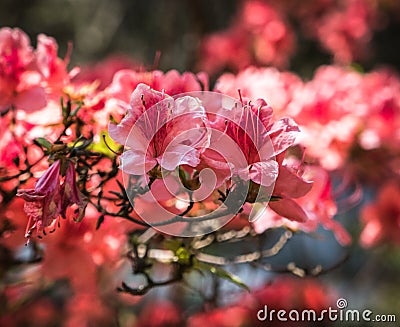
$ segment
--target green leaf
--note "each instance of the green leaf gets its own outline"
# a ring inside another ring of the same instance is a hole
[[[250,292],[250,288],[237,276],[231,273],[220,267],[211,265],[203,262],[197,262],[196,264],[198,268],[208,271],[213,274],[230,282],[246,290],[246,291]]]
[[[70,113],[70,117],[72,117],[76,116],[76,115],[82,107],[82,103],[79,103],[75,109]]]
[[[50,149],[52,145],[48,140],[42,137],[40,137],[35,139],[35,143],[36,143],[41,146],[47,150],[51,150]]]

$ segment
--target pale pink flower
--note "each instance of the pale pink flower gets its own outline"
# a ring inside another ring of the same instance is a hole
[[[302,91],[303,83],[298,76],[290,72],[281,71],[272,67],[263,68],[249,67],[235,75],[230,73],[223,74],[218,79],[215,85],[215,91],[221,92],[227,95],[234,97],[238,96],[239,89],[243,97],[251,99],[263,98],[268,100],[269,105],[274,109],[274,116],[291,115],[289,106],[294,96],[298,92]]]
[[[200,161],[199,155],[209,141],[209,133],[207,127],[207,119],[205,111],[198,99],[186,96],[175,100],[168,96],[154,90],[143,84],[139,84],[133,93],[131,99],[131,106],[126,116],[119,125],[109,124],[109,134],[116,142],[123,144],[128,148],[121,157],[121,169],[128,174],[143,175],[158,164],[166,170],[174,170],[177,166],[186,164],[195,168]]]

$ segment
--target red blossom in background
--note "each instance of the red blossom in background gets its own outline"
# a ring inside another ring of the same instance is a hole
[[[288,59],[294,51],[295,45],[293,33],[290,27],[284,20],[275,8],[264,1],[253,0],[243,2],[243,6],[238,11],[237,17],[234,18],[232,24],[227,30],[209,35],[203,39],[200,47],[199,62],[198,64],[199,68],[211,74],[217,73],[226,69],[236,71],[243,69],[253,64],[264,65],[273,65],[279,67],[285,67],[288,63]]]
[[[387,182],[378,192],[377,198],[375,201],[364,206],[361,212],[361,220],[364,225],[360,238],[361,244],[365,247],[369,247],[376,246],[383,243],[391,243],[398,246],[400,243],[399,233],[400,225],[400,202],[398,201],[400,194],[400,188],[397,182]]]
[[[257,314],[260,310],[264,310],[267,305],[268,315],[273,309],[276,314],[280,310],[286,310],[286,316],[290,310],[297,310],[301,314],[301,310],[313,310],[318,314],[323,310],[329,307],[332,301],[327,292],[326,287],[314,280],[310,279],[298,279],[281,277],[263,287],[257,289],[251,294],[241,296],[238,301],[235,301],[232,305],[201,313],[189,318],[188,322],[188,326],[194,327],[208,325],[219,327],[238,326],[265,326],[267,322],[271,326],[308,326],[308,322],[296,321],[280,321],[274,314],[272,322],[267,316],[265,321],[257,320]],[[259,315],[263,318],[263,313]]]

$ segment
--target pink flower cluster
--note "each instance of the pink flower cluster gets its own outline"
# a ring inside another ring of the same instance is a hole
[[[32,49],[28,36],[21,29],[2,28],[0,31],[0,113],[12,107],[28,111],[32,111],[44,108],[48,101],[48,94],[60,91],[71,76],[67,71],[68,56],[63,60],[57,57],[57,45],[54,39],[42,34],[38,36],[37,45],[36,50]]]
[[[364,74],[351,69],[338,66],[322,66],[315,73],[313,78],[309,81],[302,81],[300,77],[290,72],[281,72],[273,68],[258,68],[251,67],[236,75],[230,74],[223,74],[216,83],[216,90],[233,96],[238,89],[242,90],[243,95],[250,98],[261,97],[269,99],[272,106],[277,109],[275,112],[278,118],[287,115],[294,118],[303,132],[297,142],[306,148],[306,154],[320,163],[325,169],[332,170],[344,167],[351,158],[353,148],[357,146],[367,151],[383,147],[398,151],[399,137],[399,112],[400,108],[399,91],[400,78],[394,73],[384,69],[374,71]]]
[[[287,66],[289,58],[295,50],[294,33],[284,18],[275,7],[264,1],[259,0],[243,1],[243,6],[238,10],[238,14],[233,19],[232,25],[226,30],[209,35],[202,42],[199,55],[199,67],[204,70],[210,73],[217,73],[227,69],[237,71],[253,64],[264,65],[273,65],[281,67]]]
[[[170,97],[181,93],[209,90],[207,74],[179,73],[173,70],[166,73],[159,71],[141,71],[126,69],[115,72],[110,84],[100,88],[90,79],[72,79],[74,73],[67,73],[66,62],[57,57],[57,46],[54,40],[43,35],[39,37],[37,50],[33,51],[25,34],[19,30],[3,29],[2,33],[14,40],[10,49],[2,53],[7,58],[6,53],[15,53],[13,62],[22,61],[14,67],[23,67],[28,71],[34,70],[39,78],[36,87],[42,90],[46,112],[53,113],[37,123],[22,129],[21,136],[27,144],[36,135],[45,132],[50,141],[55,134],[57,123],[50,129],[42,129],[55,120],[59,123],[61,119],[55,100],[60,96],[82,102],[82,108],[78,113],[79,119],[86,123],[87,135],[94,134],[97,141],[107,127],[110,114],[118,120],[128,113],[119,125],[110,124],[110,135],[118,142],[130,148],[121,156],[122,168],[125,172],[140,175],[153,172],[159,166],[168,171],[182,166],[189,176],[193,176],[193,170],[201,171],[210,167],[217,175],[217,187],[231,183],[232,178],[239,178],[250,183],[250,191],[246,198],[245,212],[251,212],[250,208],[255,201],[264,202],[263,193],[271,195],[276,200],[268,203],[277,218],[272,219],[260,213],[256,217],[264,217],[256,222],[260,231],[272,226],[286,225],[295,229],[314,230],[322,220],[325,227],[335,230],[342,243],[347,244],[350,238],[331,224],[336,209],[329,191],[323,195],[327,201],[312,197],[314,187],[310,182],[313,178],[306,178],[299,164],[284,158],[290,146],[298,143],[299,135],[307,135],[308,125],[302,124],[300,133],[297,124],[289,116],[302,123],[308,109],[302,112],[292,105],[297,94],[306,92],[304,83],[296,75],[271,69],[253,69],[245,70],[235,77],[231,75],[223,75],[217,83],[217,91],[237,97],[237,89],[241,89],[243,96],[249,99],[269,98],[275,112],[263,100],[249,101],[236,108],[227,111],[217,106],[211,115],[207,105],[198,102],[195,97],[175,99]],[[26,209],[31,219],[27,230],[37,227],[39,231],[52,224],[60,213],[61,199],[54,198],[51,203],[40,203],[35,200],[41,198],[49,190],[46,183],[43,191],[39,181],[30,197],[29,192],[20,192],[28,202]],[[259,19],[251,20],[251,6],[246,9],[246,26],[257,28],[269,19],[276,20],[278,16],[258,1],[254,6],[260,6]],[[215,153],[221,136],[231,139],[238,149],[229,149],[243,154],[242,160],[232,154],[229,160]],[[313,151],[312,147],[321,145],[303,143],[307,148],[307,153],[319,159],[320,149]],[[19,68],[14,68],[15,80],[22,81]],[[162,108],[158,111],[148,109],[160,101]],[[65,135],[63,139],[73,141],[74,133]],[[51,174],[55,168],[51,167],[43,176]],[[319,202],[318,208],[309,203],[312,198],[312,203]],[[10,102],[9,106],[19,109],[15,103]],[[17,124],[22,125],[22,119],[17,120]],[[30,111],[35,110],[34,106],[26,109]],[[93,126],[88,125],[93,121],[97,123]],[[130,134],[134,125],[138,127]],[[7,136],[12,142],[15,137]],[[22,65],[29,58],[29,64]],[[19,114],[26,119],[30,116]],[[328,177],[326,185],[331,185]],[[264,87],[270,90],[264,93]],[[5,130],[4,138],[9,131]]]
[[[217,81],[216,90],[233,96],[239,88],[246,97],[263,97],[271,100],[271,105],[277,108],[275,113],[278,118],[287,115],[296,120],[302,132],[296,142],[305,149],[306,161],[316,162],[329,171],[338,170],[345,174],[350,174],[354,180],[372,185],[379,190],[379,194],[386,193],[385,182],[398,183],[400,176],[399,162],[400,144],[399,132],[400,128],[400,77],[388,69],[380,69],[364,74],[351,69],[338,66],[321,66],[310,81],[303,81],[295,74],[288,72],[281,72],[273,68],[249,68],[236,75],[224,74]],[[366,210],[362,211],[363,220],[368,224],[362,238],[362,243],[372,245],[387,234],[387,239],[391,239],[389,229],[382,227],[391,220],[393,228],[397,228],[396,218],[391,217],[388,221]],[[387,199],[379,197],[375,206],[386,206]],[[335,211],[335,205],[327,204],[325,212]],[[338,229],[339,237],[344,240],[348,238]],[[322,205],[323,201],[310,201]],[[260,229],[271,227],[270,223],[266,225]],[[312,219],[308,219],[308,224],[312,224]],[[319,221],[324,216],[319,214]]]

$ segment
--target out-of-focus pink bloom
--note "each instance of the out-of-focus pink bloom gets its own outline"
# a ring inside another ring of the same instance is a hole
[[[348,64],[355,60],[365,59],[366,55],[370,52],[368,48],[372,35],[372,31],[378,27],[377,5],[374,1],[354,0],[349,1],[339,1],[340,5],[333,7],[327,8],[326,13],[317,18],[312,25],[319,41],[323,47],[334,55],[334,62]]]
[[[265,309],[266,304],[269,312],[274,309],[277,310],[283,309],[287,311],[294,310],[300,311],[305,310],[313,310],[318,313],[332,305],[332,300],[329,296],[326,287],[322,284],[313,279],[306,278],[300,279],[293,277],[279,277],[270,284],[268,284],[250,294],[246,294],[240,302],[251,309],[252,326],[265,326],[265,321],[259,321],[256,314],[261,310]],[[271,322],[271,326],[308,326],[309,322],[302,323],[298,321],[291,324],[285,321],[283,325],[281,321],[277,320]],[[264,316],[260,314],[261,318]]]
[[[282,322],[274,315],[276,319],[270,320],[268,315],[265,321],[259,320],[257,316],[260,310],[262,311],[259,316],[262,320],[265,314],[265,306],[267,306],[267,315],[271,314],[271,310],[276,313],[279,309],[288,312],[291,310],[297,310],[301,315],[301,310],[315,310],[317,317],[321,311],[332,305],[332,300],[329,296],[325,286],[312,279],[304,279],[281,277],[262,287],[240,297],[238,301],[229,306],[220,308],[197,314],[189,318],[188,322],[188,326],[194,327],[207,325],[212,326],[224,327],[233,326],[265,326],[267,321],[269,326],[309,326],[308,321],[303,324],[300,320],[295,322],[286,321]]]
[[[207,91],[209,87],[208,82],[208,75],[202,72],[195,74],[189,72],[185,72],[182,74],[175,70],[170,70],[169,72],[163,73],[159,71],[153,71],[153,80],[151,86],[153,89],[161,91],[164,90],[164,92],[172,96],[177,95],[183,93],[195,91]]]
[[[400,149],[400,77],[395,73],[387,69],[382,69],[366,74],[363,80],[362,87],[365,96],[369,106],[368,113],[363,121],[363,130],[359,137],[359,142],[362,147],[367,150],[375,149],[381,147],[388,148],[397,151]]]
[[[303,83],[297,75],[289,72],[281,72],[275,68],[263,68],[249,67],[236,75],[228,73],[222,75],[217,81],[215,86],[215,90],[234,97],[238,96],[238,90],[240,90],[243,97],[251,99],[263,98],[268,100],[269,105],[274,109],[274,116],[291,115],[289,107],[294,95],[302,90]]]
[[[250,46],[250,41],[248,33],[242,28],[234,26],[227,30],[219,32],[206,36],[202,41],[199,58],[199,68],[211,74],[214,74],[225,69],[236,71],[243,69],[252,64],[252,58],[249,50]],[[233,56],[228,54],[234,53],[236,54]]]
[[[340,244],[347,245],[351,243],[351,237],[344,228],[336,221],[333,218],[336,213],[337,209],[331,193],[331,182],[328,173],[320,167],[316,166],[306,166],[302,177],[299,177],[294,170],[282,165],[285,168],[279,176],[276,185],[273,195],[287,192],[292,198],[283,202],[279,205],[280,200],[270,202],[269,206],[272,210],[268,208],[263,209],[253,223],[256,231],[260,233],[269,228],[273,228],[279,226],[286,226],[294,230],[300,229],[306,232],[312,232],[316,230],[320,224],[325,228],[332,231]],[[305,219],[296,221],[288,215],[299,215]],[[301,178],[303,178],[314,181],[312,185]]]
[[[87,65],[81,66],[79,74],[73,79],[73,83],[79,83],[77,84],[88,83],[92,83],[94,82],[99,83],[99,90],[103,90],[108,86],[109,86],[113,79],[115,74],[119,71],[124,70],[134,69],[139,66],[139,64],[127,56],[118,54],[114,54],[102,60],[98,61],[94,63]]]
[[[1,118],[0,123],[0,166],[9,170],[15,167],[16,165],[14,161],[19,155],[23,153],[22,146],[24,145],[23,138],[24,134],[33,126],[23,121],[18,121],[17,123],[13,123],[10,115],[6,116]]]
[[[356,72],[336,66],[323,66],[317,70],[313,79],[304,85],[303,89],[296,92],[288,110],[292,113],[297,122],[301,127],[302,133],[297,141],[306,147],[308,155],[319,160],[320,164],[326,169],[333,170],[342,166],[349,156],[350,149],[356,139],[362,119],[369,110],[362,89],[362,75]]]
[[[128,103],[132,93],[140,83],[146,84],[156,91],[163,91],[167,94],[172,96],[182,93],[194,91],[208,90],[208,76],[204,73],[195,74],[187,72],[180,74],[176,70],[172,70],[165,73],[157,70],[151,71],[137,71],[129,69],[124,69],[115,73],[112,83],[109,85],[106,91],[110,98],[118,99]]]
[[[29,219],[26,230],[25,236],[29,238],[35,228],[40,233],[46,234],[45,228],[53,225],[60,215],[65,219],[67,207],[77,203],[78,208],[74,218],[81,221],[87,203],[78,189],[76,183],[74,166],[72,162],[66,161],[67,166],[66,171],[66,176],[60,186],[61,170],[61,161],[58,160],[48,168],[35,184],[34,189],[19,189],[17,195],[26,201],[24,209]]]
[[[172,303],[167,301],[159,301],[155,303],[153,302],[149,303],[140,314],[137,324],[137,327],[169,327],[180,326],[182,323],[182,316],[178,307]]]
[[[100,298],[100,294],[96,293],[85,293],[83,294],[77,294],[71,298],[66,309],[66,317],[63,322],[63,326],[67,327],[84,326],[88,326],[93,325],[101,327],[109,326],[114,324],[115,322],[111,308],[107,306],[105,301]],[[94,305],[98,310],[92,310]]]
[[[204,38],[200,47],[199,65],[200,69],[210,73],[216,73],[226,69],[237,71],[245,68],[250,65],[271,65],[282,67],[287,65],[288,59],[293,52],[294,48],[294,38],[293,33],[286,22],[282,18],[276,9],[266,2],[255,0],[245,1],[238,11],[232,25],[226,30],[209,35]],[[231,53],[235,53],[234,57]]]
[[[375,246],[384,243],[392,243],[396,245],[400,245],[400,187],[398,183],[394,182],[388,182],[380,189],[375,202],[366,205],[362,208],[361,215],[361,219],[364,224],[365,225],[360,237],[360,243],[365,247]]]
[[[252,313],[250,309],[240,305],[234,305],[222,308],[218,308],[211,311],[206,312],[198,313],[192,316],[188,319],[187,326],[190,327],[200,327],[204,326],[223,327],[233,327],[250,326],[254,326],[251,322],[252,318],[251,315]]]
[[[33,300],[29,301],[22,301],[31,295],[27,293],[22,282],[12,286],[17,289],[21,293],[20,298],[15,300],[9,297],[7,293],[11,293],[9,289],[6,288],[6,292],[1,295],[8,297],[8,305],[3,306],[3,310],[0,320],[0,326],[16,327],[24,325],[28,325],[33,327],[48,326],[61,322],[60,317],[61,313],[55,302],[48,297],[37,297]],[[9,308],[16,308],[13,310]],[[15,289],[11,291],[16,291]]]
[[[3,111],[13,106],[18,109],[29,110],[36,110],[42,108],[46,105],[46,97],[44,88],[40,85],[41,77],[39,73],[35,70],[34,59],[34,54],[32,50],[28,36],[24,32],[17,28],[13,29],[5,27],[0,30],[0,111]]]
[[[195,98],[185,96],[176,100],[152,89],[146,85],[140,83],[133,93],[131,99],[131,106],[126,116],[119,125],[109,124],[109,134],[117,143],[124,144],[129,148],[121,157],[121,168],[124,172],[136,175],[142,175],[158,164],[166,170],[174,170],[177,166],[186,164],[195,167],[200,161],[199,156],[204,147],[208,145],[209,139],[206,113],[199,100]]]
[[[339,66],[321,66],[315,73],[313,79],[304,84],[304,88],[295,94],[294,113],[298,113],[296,117],[300,124],[306,125],[307,121],[317,122],[321,124],[327,124],[333,120],[338,120],[342,117],[350,114],[356,117],[364,116],[368,109],[364,100],[365,95],[361,87],[363,78],[361,74],[353,70]]]
[[[275,8],[266,2],[257,0],[252,0],[244,2],[242,14],[243,24],[246,30],[253,34],[253,42],[254,56],[257,62],[261,64],[266,64],[279,67],[283,67],[287,65],[288,59],[294,50],[294,35],[289,26],[283,19]]]
[[[69,81],[71,77],[67,70],[67,66],[69,61],[69,54],[67,54],[66,58],[62,59],[58,57],[58,47],[57,43],[54,38],[47,36],[41,33],[38,37],[37,48],[35,53],[36,57],[36,64],[40,73],[41,73],[43,77],[44,85],[48,88],[48,92],[60,91]],[[72,70],[72,77],[74,73]]]

